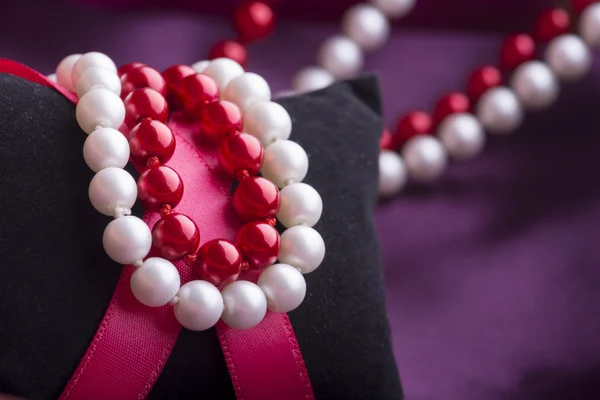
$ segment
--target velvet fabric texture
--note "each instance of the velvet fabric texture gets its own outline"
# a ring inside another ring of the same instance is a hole
[[[87,187],[93,174],[84,163],[81,152],[85,136],[76,123],[73,104],[53,90],[9,75],[0,75],[0,123],[2,127],[0,203],[5,213],[0,228],[0,252],[3,258],[0,268],[0,391],[33,399],[49,399],[58,396],[86,350],[110,299],[122,268],[105,255],[101,242],[102,232],[109,219],[96,212],[87,199]],[[376,79],[366,78],[304,96],[281,99],[294,121],[294,139],[308,151],[311,167],[306,182],[315,186],[324,199],[324,215],[317,227],[327,243],[327,256],[320,269],[307,277],[308,295],[303,305],[290,316],[318,399],[355,398],[401,399],[401,390],[391,349],[382,288],[380,263],[372,218],[372,210],[377,194],[377,139],[380,129],[379,105]],[[183,331],[149,399],[190,398],[232,399],[234,394],[215,331],[195,332]],[[140,217],[143,210],[137,208],[134,213]]]

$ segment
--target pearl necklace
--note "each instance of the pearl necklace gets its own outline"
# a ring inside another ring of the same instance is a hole
[[[306,285],[302,274],[314,271],[322,262],[325,252],[324,241],[313,227],[321,216],[322,202],[317,190],[302,182],[308,169],[308,157],[299,145],[288,140],[291,130],[291,120],[284,108],[270,101],[269,85],[258,75],[244,72],[240,65],[228,59],[216,59],[206,65],[205,74],[198,74],[191,67],[175,66],[161,74],[147,66],[130,64],[118,70],[108,56],[95,52],[82,55],[72,55],[61,61],[56,72],[57,82],[80,96],[76,111],[78,124],[89,135],[84,145],[84,160],[96,174],[90,183],[89,194],[93,206],[103,214],[115,217],[104,230],[103,245],[108,255],[117,263],[134,265],[136,269],[131,278],[132,293],[141,303],[153,307],[172,305],[177,319],[185,328],[205,331],[221,319],[232,328],[245,329],[253,327],[263,319],[267,309],[276,312],[289,312],[300,305],[306,293]],[[222,168],[241,182],[232,196],[234,209],[246,223],[237,234],[235,244],[221,238],[207,242],[196,252],[200,239],[198,227],[190,218],[173,210],[183,197],[183,182],[174,170],[165,165],[175,151],[175,138],[167,125],[168,109],[166,96],[184,112],[201,119],[201,132],[220,144],[219,161]],[[152,230],[139,218],[129,215],[138,196],[147,209],[160,212],[161,217]],[[200,279],[181,285],[179,273],[172,261],[182,258],[191,265]],[[262,271],[257,284],[237,279],[243,267]],[[137,166],[146,166],[137,183],[123,168],[130,158]],[[280,237],[274,227],[274,215],[287,229]],[[153,245],[162,257],[147,257]],[[246,133],[239,133],[243,122]],[[261,170],[263,177],[254,176]]]

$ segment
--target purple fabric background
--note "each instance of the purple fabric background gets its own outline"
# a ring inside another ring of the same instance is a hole
[[[415,188],[391,202],[379,206],[376,214],[386,271],[388,309],[393,329],[395,353],[408,400],[463,400],[600,399],[600,246],[600,186],[598,182],[600,142],[600,66],[598,62],[587,81],[565,87],[559,103],[549,111],[533,115],[519,132],[507,138],[490,138],[486,153],[476,161],[453,166],[441,182],[430,188]],[[49,74],[63,55],[95,49],[109,53],[117,62],[142,61],[159,68],[178,62],[189,63],[204,57],[211,42],[231,35],[230,27],[223,19],[169,11],[116,14],[49,4],[34,11],[30,0],[23,0],[17,8],[5,9],[0,16],[0,51],[3,56],[13,58]],[[368,69],[381,71],[386,120],[415,107],[428,107],[441,92],[463,88],[466,73],[476,65],[495,61],[500,34],[397,29],[387,49],[368,57]],[[251,69],[266,76],[275,90],[285,89],[295,69],[310,63],[319,42],[336,29],[333,23],[283,22],[274,38],[252,47]],[[422,0],[425,14],[446,1]],[[533,10],[546,1],[526,2]],[[463,0],[463,6],[482,2]],[[510,2],[517,9],[525,2]],[[500,0],[485,4],[509,4]]]

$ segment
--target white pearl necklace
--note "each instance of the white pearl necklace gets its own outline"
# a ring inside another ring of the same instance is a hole
[[[119,263],[136,267],[130,283],[133,294],[143,304],[154,307],[172,304],[176,318],[185,327],[192,330],[205,330],[215,325],[221,319],[232,328],[246,329],[257,325],[265,316],[267,309],[276,312],[288,312],[299,306],[305,297],[306,285],[303,274],[314,271],[324,259],[326,245],[318,232],[312,228],[319,220],[322,212],[322,199],[315,189],[302,182],[308,170],[308,158],[301,146],[288,140],[291,130],[291,119],[284,108],[270,100],[270,87],[259,75],[244,72],[238,64],[228,59],[217,59],[210,62],[196,63],[195,67],[215,80],[221,90],[221,98],[237,105],[244,114],[244,131],[258,138],[265,148],[265,158],[262,170],[263,176],[276,184],[280,189],[281,206],[277,218],[287,229],[281,236],[280,262],[263,270],[256,284],[248,281],[236,281],[226,286],[221,292],[209,282],[196,280],[181,285],[179,273],[175,265],[166,259],[155,257],[144,259],[152,247],[152,234],[146,223],[137,217],[129,215],[137,197],[137,185],[133,177],[123,169],[129,160],[129,142],[118,130],[125,120],[125,107],[120,97],[121,85],[114,62],[104,54],[93,52],[82,55],[69,55],[58,66],[55,77],[58,83],[70,90],[78,92],[80,99],[75,111],[78,123],[88,135],[83,150],[85,162],[96,174],[90,183],[89,194],[92,205],[102,214],[114,217],[103,233],[103,245],[110,258]]]

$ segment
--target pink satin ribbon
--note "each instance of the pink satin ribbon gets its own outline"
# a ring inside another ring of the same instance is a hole
[[[125,266],[100,326],[75,372],[62,393],[59,399],[90,400],[102,399],[123,400],[142,399],[146,397],[160,374],[173,348],[181,328],[169,306],[156,309],[143,306],[132,295],[129,282],[134,267]],[[268,313],[263,322],[251,330],[233,330],[221,323],[216,327],[238,400],[267,400],[271,399],[312,400],[314,396],[298,344],[287,315]],[[202,243],[215,238],[233,238],[240,224],[230,205],[230,180],[216,170],[216,149],[210,144],[197,142],[193,137],[194,126],[182,122],[176,117],[169,122],[176,135],[178,144],[175,154],[168,164],[180,173],[185,186],[185,196],[175,210],[189,216],[200,226]],[[77,98],[70,92],[50,81],[43,75],[23,65],[10,60],[0,59],[0,73],[12,74],[55,89],[76,104]],[[183,284],[192,279],[192,271],[182,262],[177,262]],[[146,213],[142,219],[152,227],[158,218],[157,213]]]

